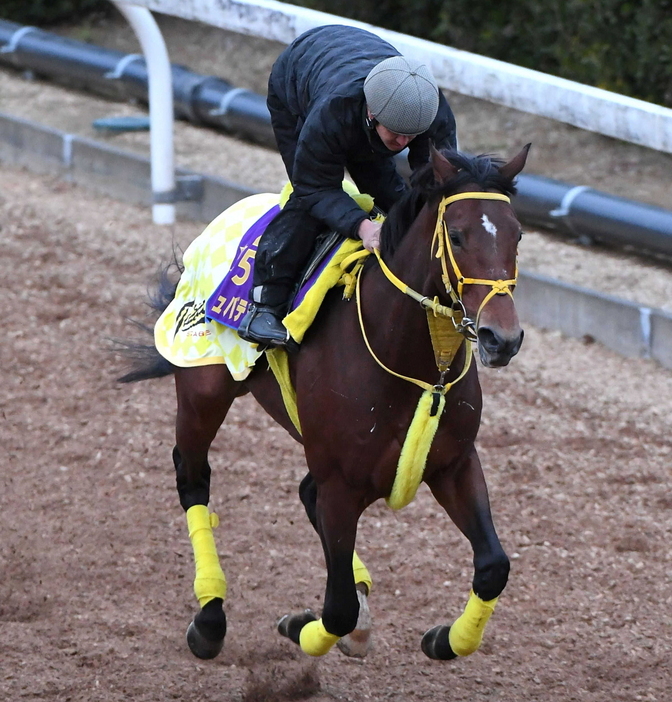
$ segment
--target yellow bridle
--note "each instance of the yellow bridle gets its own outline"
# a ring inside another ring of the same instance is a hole
[[[422,295],[405,284],[390,270],[383,260],[378,249],[374,250],[382,271],[388,280],[402,292],[417,301],[428,312],[428,322],[432,316],[450,318],[456,331],[466,339],[469,346],[462,371],[456,379],[448,384],[444,380],[448,365],[437,363],[442,376],[438,384],[433,386],[422,381],[398,374],[383,364],[371,348],[364,328],[359,291],[360,275],[362,262],[370,253],[364,249],[349,256],[341,263],[346,287],[345,298],[349,298],[355,286],[360,326],[367,348],[377,363],[384,369],[391,374],[409,381],[425,389],[445,394],[449,388],[463,378],[469,369],[471,360],[470,342],[477,341],[476,331],[481,312],[487,303],[493,296],[506,294],[513,298],[512,292],[517,282],[517,268],[513,279],[505,280],[495,280],[472,278],[465,278],[462,274],[453,254],[444,217],[445,209],[454,202],[467,199],[496,200],[510,203],[510,197],[500,193],[478,192],[466,192],[443,198],[439,205],[436,224],[430,251],[437,249],[435,257],[441,259],[442,273],[442,280],[451,302],[450,306],[440,304],[437,297],[432,299]],[[467,317],[462,297],[463,287],[469,285],[488,285],[492,288],[485,297],[478,310],[475,322]],[[457,282],[457,292],[450,283],[447,260],[449,259]],[[346,273],[351,265],[356,262],[356,270]],[[459,346],[455,346],[450,353],[454,353]],[[440,355],[435,347],[437,360]]]
[[[368,252],[357,252],[341,263],[345,272],[352,261],[357,261],[358,273],[351,272],[346,283],[346,298],[356,288],[357,312],[363,339],[369,352],[378,365],[391,375],[419,386],[423,390],[401,450],[393,487],[387,501],[392,508],[399,509],[412,500],[423,477],[427,458],[444,409],[448,391],[465,377],[470,369],[473,356],[471,343],[475,340],[479,317],[485,305],[496,294],[507,294],[511,296],[517,277],[517,269],[514,279],[498,281],[464,277],[455,261],[444,218],[445,210],[451,203],[465,199],[499,200],[509,203],[510,199],[502,194],[482,192],[468,192],[441,199],[430,254],[437,245],[436,257],[441,259],[443,282],[451,301],[451,306],[440,305],[437,297],[431,300],[408,287],[392,273],[383,261],[378,248],[374,251],[384,275],[400,290],[420,303],[426,311],[431,340],[440,377],[438,382],[432,385],[422,380],[400,374],[385,365],[373,351],[365,330],[361,301],[361,262]],[[489,285],[491,289],[480,306],[475,323],[468,318],[461,298],[463,287],[468,284],[477,285]],[[457,377],[448,383],[447,378],[453,360],[461,345],[465,346],[462,368]],[[457,281],[457,294],[453,289],[449,278],[446,250]],[[451,318],[455,330],[450,331],[447,320],[440,321],[438,317]]]
[[[467,199],[494,200],[510,203],[510,197],[500,193],[478,192],[466,192],[443,198],[439,205],[436,224],[431,247],[432,252],[436,246],[435,257],[441,259],[442,273],[442,282],[455,307],[461,309],[464,315],[461,321],[457,323],[453,315],[453,320],[456,325],[456,329],[472,340],[475,340],[480,316],[486,304],[496,295],[508,295],[513,298],[513,290],[516,286],[518,273],[517,264],[513,279],[506,280],[497,280],[474,278],[466,278],[461,272],[455,258],[449,238],[449,234],[444,217],[446,208],[454,202]],[[491,287],[478,309],[475,322],[468,318],[462,300],[464,285],[485,285]],[[446,252],[457,282],[457,291],[453,290],[449,276]]]
[[[437,297],[431,299],[415,291],[396,277],[383,261],[378,250],[374,251],[383,272],[389,281],[405,294],[419,302],[423,308],[431,310],[434,315],[451,318],[456,330],[471,341],[476,341],[476,331],[482,310],[493,296],[506,294],[511,297],[517,282],[518,271],[517,266],[513,278],[508,280],[495,280],[463,277],[453,253],[444,217],[446,208],[454,202],[467,199],[494,200],[510,203],[510,198],[504,194],[484,192],[466,192],[443,198],[439,205],[436,224],[430,251],[436,250],[435,257],[441,259],[442,273],[442,282],[451,301],[451,306],[440,305]],[[464,285],[489,285],[491,288],[479,307],[475,322],[467,317],[462,298]],[[448,270],[448,260],[457,281],[457,291],[452,287]],[[343,266],[347,267],[355,258],[368,255],[366,251],[354,255],[344,262]]]

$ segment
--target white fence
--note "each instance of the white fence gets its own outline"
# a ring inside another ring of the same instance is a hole
[[[346,24],[370,30],[393,44],[400,52],[426,61],[431,67],[440,86],[446,89],[566,123],[591,131],[672,154],[672,109],[638,100],[441,45],[328,14],[270,0],[115,0],[116,4],[125,3],[141,6],[157,12],[205,23],[232,31],[281,42],[286,44],[308,29],[325,24]]]

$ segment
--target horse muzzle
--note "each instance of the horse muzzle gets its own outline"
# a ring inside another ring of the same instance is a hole
[[[518,327],[516,330],[506,333],[502,330],[494,327],[483,326],[479,326],[477,333],[479,355],[482,363],[485,367],[492,368],[507,366],[510,361],[519,351],[524,337],[524,331]]]

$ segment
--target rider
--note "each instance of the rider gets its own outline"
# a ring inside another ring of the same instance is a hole
[[[256,254],[251,302],[237,332],[245,340],[271,346],[284,346],[290,338],[282,322],[293,289],[320,232],[333,229],[348,238],[361,239],[368,251],[378,247],[380,228],[341,188],[345,169],[361,192],[372,195],[377,206],[386,212],[408,187],[396,170],[393,156],[407,147],[411,170],[428,162],[431,141],[438,148],[456,148],[456,129],[454,115],[425,63],[403,57],[393,46],[368,31],[341,25],[329,25],[306,31],[283,51],[273,66],[269,79],[267,103],[276,141],[293,188],[289,201],[265,230]]]

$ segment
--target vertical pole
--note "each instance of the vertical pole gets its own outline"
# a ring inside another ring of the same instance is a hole
[[[175,220],[175,182],[173,136],[173,105],[172,72],[165,42],[153,16],[148,9],[134,6],[121,0],[112,0],[115,5],[132,27],[140,43],[145,59],[148,73],[150,130],[151,181],[153,196],[152,216],[156,224],[173,224]]]

